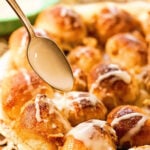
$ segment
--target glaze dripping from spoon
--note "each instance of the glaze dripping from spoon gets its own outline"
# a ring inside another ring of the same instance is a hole
[[[47,38],[35,35],[35,33],[30,22],[22,11],[21,9],[15,0],[6,0],[18,16],[27,30],[29,35],[29,42],[27,50],[27,54],[28,60],[31,66],[36,73],[51,86],[56,89],[59,90],[64,91],[68,91],[72,89],[73,85],[73,76],[71,68],[64,54],[63,53],[56,44],[55,42]]]

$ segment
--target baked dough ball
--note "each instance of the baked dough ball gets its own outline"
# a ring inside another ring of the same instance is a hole
[[[84,72],[86,71],[84,71],[78,67],[74,66],[72,66],[72,70],[74,79],[74,84],[72,90],[73,91],[87,91],[88,87],[87,89],[87,74]]]
[[[143,89],[149,93],[150,93],[150,65],[148,65],[146,66],[141,69],[140,75],[139,73],[139,78],[140,84]]]
[[[146,40],[149,44],[150,40],[150,12],[148,11],[146,12],[140,13],[139,17],[138,17],[141,23],[144,34],[145,34]]]
[[[112,127],[107,124],[106,121],[104,121],[93,119],[79,124],[70,130],[68,134],[66,135],[66,139],[64,145],[60,150],[108,150],[108,149],[112,150],[116,150],[117,137],[116,136],[115,132]]]
[[[106,44],[106,52],[110,58],[110,59],[113,63],[117,63],[120,64],[120,65],[130,69],[134,69],[137,67],[141,67],[147,64],[148,63],[148,59],[147,57],[148,51],[146,43],[140,40],[133,35],[128,33],[119,33],[121,34],[117,34],[110,38],[108,40]]]
[[[138,80],[140,89],[139,94],[139,96],[136,102],[135,101],[135,105],[139,106],[140,107],[149,113],[150,113],[150,108],[149,110],[150,106],[150,66],[148,65],[145,66],[140,69],[139,70],[137,74],[135,74],[136,79]]]
[[[26,29],[23,27],[16,29],[11,35],[10,35],[8,43],[9,43],[9,49],[12,51],[13,55],[12,53],[13,57],[12,55],[14,62],[14,66],[15,64],[16,68],[25,67],[29,69],[31,69],[31,68],[28,62],[27,57],[27,47],[29,40],[28,34]],[[40,29],[34,28],[36,35],[46,37],[48,38],[48,34],[42,29]]]
[[[35,97],[36,94],[46,94],[50,96],[54,95],[53,94],[53,91],[51,87],[50,87],[37,76],[33,71],[28,71],[25,69],[21,69],[19,70],[8,72],[8,76],[5,77],[2,82],[1,92],[2,108],[4,112],[9,119],[13,119],[13,120],[18,118],[23,105],[29,100]]]
[[[65,93],[65,96],[56,94],[54,99],[53,100],[53,101],[58,109],[60,110],[63,115],[64,116],[68,119],[72,126],[74,126],[82,122],[86,121],[90,119],[100,119],[104,120],[106,116],[107,110],[103,103],[96,97],[94,95],[87,92],[81,92],[75,91],[71,92]]]
[[[38,94],[36,97],[26,103],[22,108],[21,112],[13,126],[13,130],[22,141],[31,147],[31,149],[35,149],[39,150],[43,149],[48,150],[58,150],[57,146],[62,145],[64,136],[71,128],[70,124],[69,123],[61,114],[54,105],[51,100],[47,96],[42,94]]]
[[[95,31],[97,34],[101,42],[103,42],[103,43],[107,41],[107,39],[114,35],[118,33],[127,32],[129,32],[135,30],[141,30],[140,23],[130,14],[126,11],[116,7],[117,6],[109,6],[102,9],[101,10],[96,16],[95,19]]]
[[[115,107],[122,104],[133,104],[136,100],[138,96],[139,92],[139,86],[137,81],[135,77],[126,69],[122,68],[119,66],[115,64],[98,64],[93,68],[88,76],[88,88],[90,92],[91,93],[95,94],[98,98],[102,100],[102,101],[109,110],[110,110]]]
[[[135,146],[149,145],[150,143],[150,135],[149,137],[150,131],[150,120],[148,116],[142,109],[136,106],[130,105],[127,105],[123,106],[119,106],[114,109],[108,114],[107,118],[107,122],[111,124],[111,125],[115,130],[118,137],[119,145],[120,148],[127,148],[125,149]]]
[[[149,115],[150,115],[150,98],[149,94],[146,98],[140,99],[140,102],[136,105],[138,106],[143,110]]]
[[[101,50],[93,47],[87,46],[79,46],[77,47],[70,52],[67,57],[70,64],[73,65],[74,65],[82,69],[83,71],[88,72],[89,72],[94,65],[98,63],[102,60],[102,55]]]
[[[52,8],[51,7],[41,12],[37,18],[35,22],[35,26],[39,28],[41,28],[47,31],[55,42],[63,49],[66,50],[71,50],[69,49],[81,43],[86,34],[86,29],[82,18],[77,12],[70,8],[68,8],[64,6],[59,5]]]
[[[1,88],[1,83],[3,79],[8,73],[10,70],[15,70],[16,68],[14,64],[13,57],[14,56],[10,50],[7,51],[7,52],[3,54],[4,55],[0,57],[0,86]]]

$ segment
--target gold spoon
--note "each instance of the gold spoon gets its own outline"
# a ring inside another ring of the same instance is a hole
[[[73,76],[71,68],[64,54],[63,53],[55,43],[55,42],[47,38],[43,37],[36,36],[31,24],[30,23],[30,22],[21,9],[15,0],[6,0],[20,19],[27,30],[29,35],[29,41],[27,50],[27,54],[28,60],[31,66],[36,73],[51,86],[56,89],[59,90],[64,91],[68,91],[72,89],[73,83]]]

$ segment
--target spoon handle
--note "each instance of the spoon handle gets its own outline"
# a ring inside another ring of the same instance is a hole
[[[29,20],[25,15],[17,3],[16,0],[6,0],[7,2],[11,7],[17,15],[23,24],[26,28],[29,34],[30,38],[34,37],[35,35],[34,31],[33,30],[32,26]]]

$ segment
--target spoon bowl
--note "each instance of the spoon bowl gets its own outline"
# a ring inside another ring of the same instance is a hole
[[[72,84],[73,78],[71,74],[70,69],[67,69],[70,67],[68,63],[66,63],[66,59],[64,55],[60,50],[56,44],[52,41],[49,40],[49,39],[41,37],[33,37],[29,44],[28,50],[29,49],[27,54],[30,64],[35,71],[38,71],[39,76],[40,76],[48,83],[53,87],[60,90],[65,91],[67,91],[71,89],[72,88]]]
[[[30,23],[30,22],[21,9],[15,0],[6,0],[18,16],[27,30],[29,35],[29,41],[27,51],[27,56],[29,63],[35,72],[45,81],[51,86],[56,89],[59,90],[64,91],[68,91],[72,89],[73,85],[73,76],[71,68],[65,56],[61,50],[56,44],[55,42],[49,39],[44,37],[36,36],[31,24]]]

